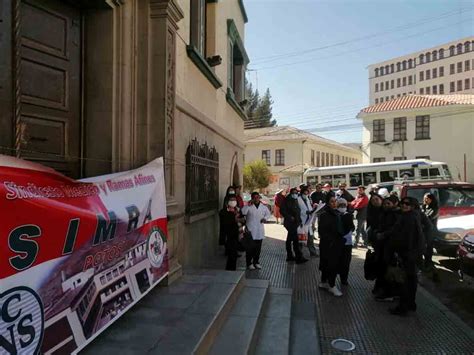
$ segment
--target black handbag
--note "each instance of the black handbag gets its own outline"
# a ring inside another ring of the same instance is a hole
[[[255,241],[253,239],[251,232],[246,229],[240,242],[245,251],[250,251],[254,249],[256,244],[255,245]]]
[[[375,252],[369,249],[366,253],[366,255],[364,263],[364,276],[366,280],[375,280],[377,276],[377,261]]]

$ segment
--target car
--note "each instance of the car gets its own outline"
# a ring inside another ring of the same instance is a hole
[[[474,184],[463,182],[442,181],[424,182],[414,182],[396,182],[393,186],[392,192],[396,192],[399,198],[410,197],[416,198],[421,204],[426,193],[431,193],[435,195],[439,203],[439,211],[440,217],[447,216],[461,216],[470,214],[474,214]]]
[[[466,234],[458,248],[457,254],[459,262],[459,269],[461,278],[463,278],[464,274],[465,273],[469,275],[474,277],[474,228]]]
[[[438,227],[438,232],[434,239],[434,247],[438,254],[451,257],[455,257],[457,254],[459,246],[467,234],[474,229],[474,214],[461,216],[443,218],[439,219],[437,229]]]

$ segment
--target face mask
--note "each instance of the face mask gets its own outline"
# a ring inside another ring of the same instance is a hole
[[[229,201],[228,204],[229,207],[235,208],[237,205],[237,201]]]
[[[336,209],[341,213],[346,213],[347,209],[346,207],[340,207]]]
[[[227,193],[230,194],[235,194],[235,191],[231,190]]]
[[[305,201],[308,197],[308,195],[304,194],[302,196],[304,200],[305,198]]]
[[[298,194],[291,194],[291,196],[293,199],[297,199],[298,198]]]

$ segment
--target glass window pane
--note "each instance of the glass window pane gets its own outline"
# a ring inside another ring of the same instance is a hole
[[[338,175],[334,175],[334,185],[335,187],[339,185],[339,183],[344,182],[346,182],[346,175],[344,174],[336,174]]]
[[[397,170],[393,170],[391,171],[381,171],[380,174],[380,182],[390,182],[395,180],[398,176],[398,172]]]
[[[377,182],[376,177],[376,172],[364,172],[363,175],[363,185],[366,186]]]
[[[414,178],[414,169],[412,168],[408,169],[400,169],[400,177],[404,179]]]
[[[350,186],[352,187],[356,187],[362,185],[362,178],[361,173],[353,173],[349,175],[350,179]]]
[[[326,176],[321,176],[321,183],[324,184],[328,183],[333,184],[333,179],[332,175],[324,175]]]

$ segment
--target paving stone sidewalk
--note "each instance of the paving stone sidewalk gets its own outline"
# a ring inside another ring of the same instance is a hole
[[[261,260],[263,269],[259,271],[247,271],[247,278],[257,278],[270,280],[270,285],[274,287],[293,288],[293,302],[314,303],[317,327],[319,332],[321,350],[323,354],[336,354],[330,343],[333,339],[344,338],[356,343],[356,350],[352,353],[365,354],[474,354],[474,331],[464,323],[429,293],[420,287],[417,296],[418,311],[406,317],[391,316],[387,311],[394,303],[379,303],[374,301],[371,292],[373,284],[364,279],[363,272],[364,249],[354,250],[350,276],[350,285],[342,288],[344,296],[336,299],[326,291],[320,291],[317,286],[320,278],[319,269],[319,258],[313,258],[307,263],[301,266],[286,262],[284,239],[285,233],[283,227],[278,225],[266,225],[267,237],[264,241]],[[244,257],[239,262],[243,268]]]

